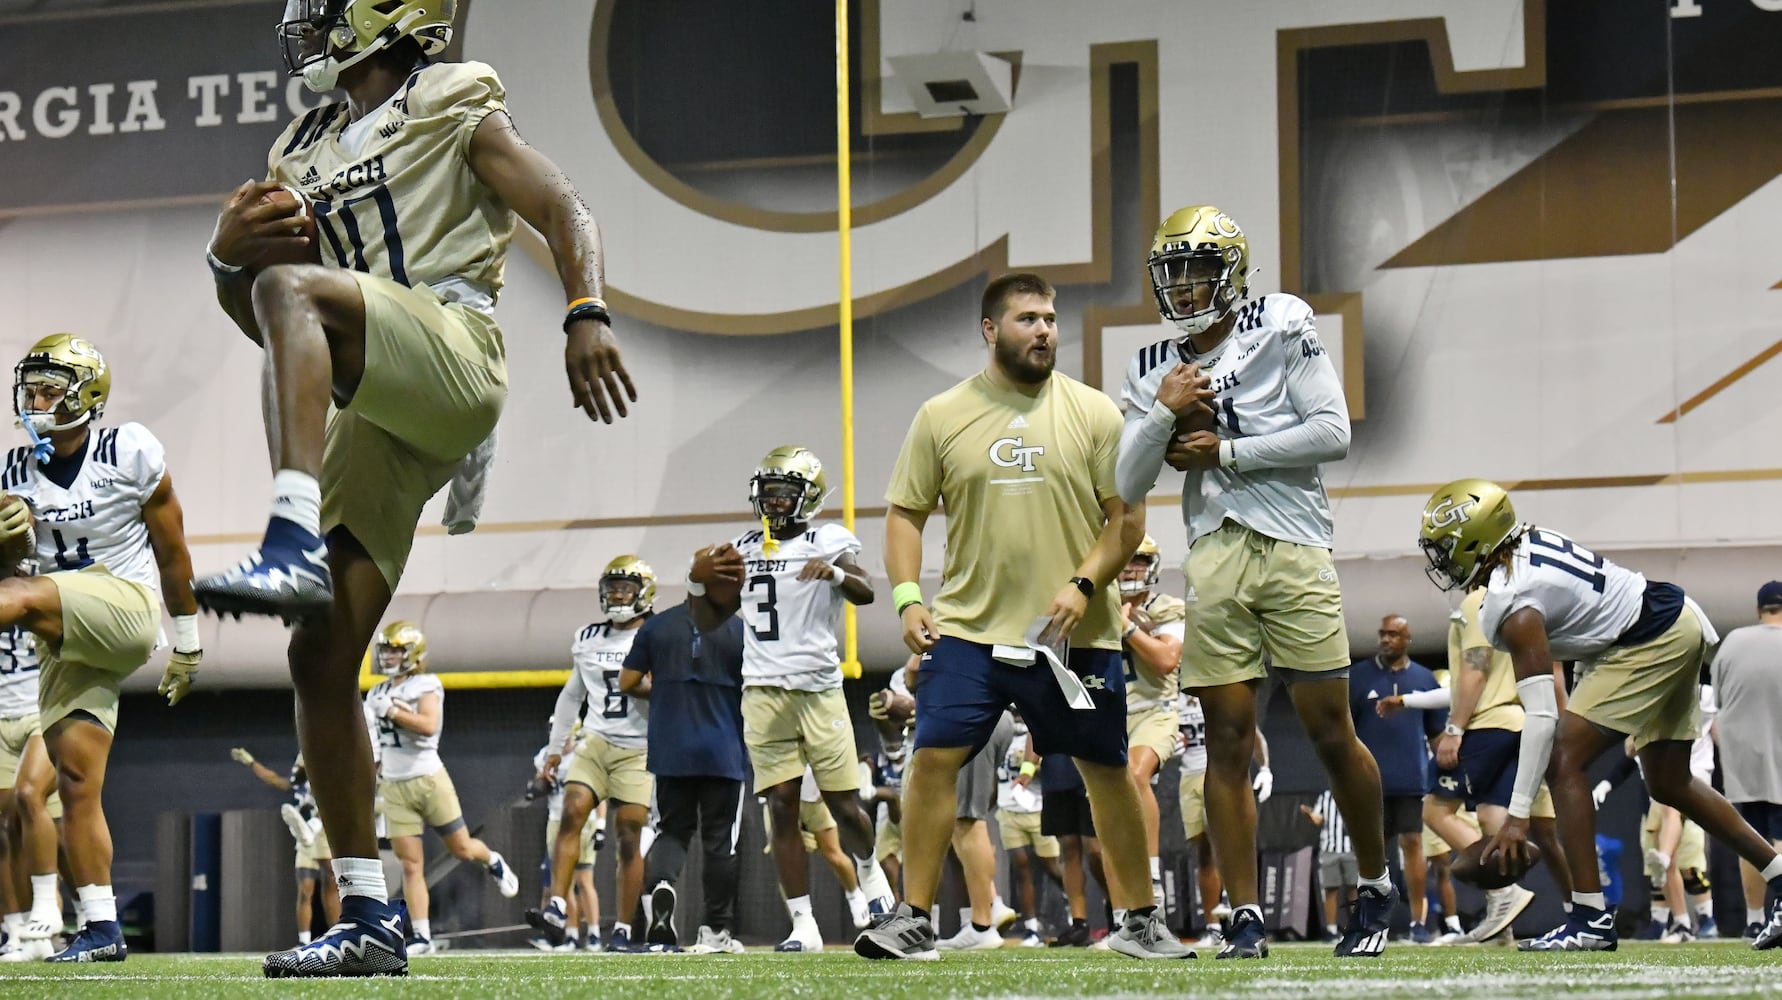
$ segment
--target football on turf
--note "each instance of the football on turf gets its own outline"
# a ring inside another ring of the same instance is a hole
[[[283,186],[262,196],[261,203],[279,206],[282,217],[301,219],[302,225],[301,235],[307,237],[308,243],[300,246],[294,245],[282,250],[270,250],[261,254],[252,265],[256,271],[280,264],[319,264],[321,260],[318,228],[311,200],[291,186]]]
[[[35,573],[35,521],[32,517],[32,525],[23,532],[0,545],[0,579],[18,576],[27,576]],[[27,500],[13,494],[0,494],[0,512],[9,511],[16,506],[25,506],[29,517]]]
[[[1467,847],[1454,852],[1451,868],[1452,876],[1480,889],[1489,890],[1503,888],[1516,882],[1541,859],[1541,851],[1533,841],[1525,843],[1528,861],[1522,867],[1510,862],[1506,868],[1499,868],[1504,859],[1494,856],[1488,864],[1481,861],[1481,854],[1491,842],[1491,838],[1484,837]]]

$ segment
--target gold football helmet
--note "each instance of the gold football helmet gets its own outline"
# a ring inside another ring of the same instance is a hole
[[[1147,564],[1144,576],[1139,579],[1128,579],[1124,570],[1117,581],[1121,595],[1134,595],[1148,592],[1155,588],[1160,580],[1161,564],[1161,555],[1159,547],[1153,538],[1147,534],[1129,560],[1129,564],[1136,561],[1143,561]]]
[[[386,626],[379,634],[374,642],[373,671],[383,676],[398,676],[423,669],[427,655],[427,643],[424,634],[417,625],[406,621],[396,621]]]
[[[807,522],[821,512],[828,491],[822,463],[813,452],[801,446],[785,445],[770,451],[761,461],[751,480],[750,498],[755,514],[766,522],[777,536],[793,523]]]
[[[1520,533],[1515,511],[1506,491],[1495,483],[1480,479],[1461,479],[1448,484],[1435,491],[1423,509],[1419,545],[1427,560],[1426,572],[1432,582],[1445,591],[1460,588],[1471,589],[1483,583],[1478,578],[1491,556]]]
[[[103,356],[90,342],[70,334],[60,332],[39,340],[15,366],[15,411],[20,425],[40,435],[53,431],[70,429],[102,416],[109,394],[111,376]],[[46,411],[35,411],[33,403],[38,388],[46,385],[63,390],[64,394],[58,404]]]
[[[648,563],[633,555],[622,555],[608,563],[599,581],[599,594],[601,606],[609,621],[616,624],[624,624],[652,612],[657,589],[656,575]]]
[[[1232,219],[1213,206],[1199,205],[1181,208],[1166,218],[1156,231],[1148,262],[1153,290],[1161,315],[1187,335],[1201,334],[1225,317],[1248,292],[1250,265],[1247,237]],[[1196,289],[1205,284],[1212,288],[1208,306],[1200,309]]]
[[[308,89],[321,94],[336,88],[340,72],[407,37],[413,37],[427,57],[439,56],[450,44],[457,0],[286,0],[285,12],[278,29],[285,63],[290,76],[302,76]]]

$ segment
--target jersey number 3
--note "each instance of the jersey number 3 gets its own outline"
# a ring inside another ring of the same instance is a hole
[[[751,577],[747,584],[750,600],[755,606],[754,613],[749,616],[753,633],[760,641],[777,641],[780,637],[777,607],[777,583],[772,575],[762,574]],[[759,599],[754,596],[758,588],[766,592]]]

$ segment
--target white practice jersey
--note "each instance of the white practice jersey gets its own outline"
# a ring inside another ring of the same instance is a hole
[[[1333,518],[1319,462],[1342,457],[1348,447],[1349,419],[1341,381],[1314,328],[1312,307],[1294,295],[1274,292],[1242,306],[1232,332],[1208,355],[1192,357],[1172,338],[1138,351],[1129,364],[1119,399],[1129,428],[1122,445],[1128,449],[1133,424],[1156,421],[1156,455],[1173,431],[1174,415],[1160,407],[1152,414],[1159,386],[1176,364],[1197,362],[1211,379],[1220,438],[1231,441],[1236,466],[1187,473],[1181,500],[1191,542],[1231,520],[1274,539],[1329,548],[1333,545]],[[1128,484],[1123,476],[1120,491],[1128,499],[1148,491],[1153,483]]]
[[[1198,699],[1184,692],[1180,695],[1179,708],[1180,731],[1184,741],[1184,750],[1180,768],[1180,774],[1189,775],[1204,773],[1207,769],[1207,753],[1206,724],[1203,709]]]
[[[758,528],[733,540],[747,565],[740,610],[745,625],[744,686],[769,686],[801,691],[825,691],[841,687],[837,631],[845,599],[840,589],[827,579],[799,581],[799,574],[812,558],[831,563],[844,555],[857,555],[862,548],[858,538],[838,523],[825,520],[794,537],[780,540],[773,556],[764,553],[764,534]]]
[[[1500,633],[1506,617],[1523,608],[1533,608],[1543,616],[1552,656],[1559,660],[1590,660],[1617,641],[1639,616],[1647,584],[1643,575],[1622,567],[1574,543],[1570,538],[1547,529],[1529,528],[1516,543],[1511,563],[1492,571],[1480,614],[1480,625],[1487,640],[1496,648],[1509,651]]]
[[[72,478],[64,485],[49,478],[61,463],[39,464],[26,446],[9,452],[4,473],[0,473],[0,491],[19,495],[29,501],[36,523],[38,572],[79,569],[98,562],[115,576],[139,583],[160,594],[159,574],[142,509],[166,474],[164,446],[143,425],[132,422],[113,428],[94,428],[88,438],[86,452],[70,470]]]
[[[22,629],[13,627],[0,630],[0,719],[15,719],[39,712],[39,663],[37,658],[34,637]]]
[[[1015,813],[1039,813],[1042,807],[1041,792],[1036,778],[1023,785],[1017,785],[1014,780],[1019,774],[1021,765],[1024,761],[1027,742],[1027,732],[1024,727],[1017,726],[1008,750],[997,766],[998,791],[997,796],[997,809]]]
[[[584,733],[594,732],[616,747],[635,749],[647,747],[648,723],[648,702],[621,693],[619,686],[622,667],[641,628],[621,629],[605,623],[587,625],[576,633],[571,649],[573,667],[571,675],[559,696],[553,718],[551,745],[560,746],[567,737],[585,700],[589,704],[583,720]]]
[[[383,780],[398,781],[434,774],[443,767],[438,748],[444,725],[443,704],[445,694],[443,685],[437,676],[426,673],[412,673],[402,677],[386,679],[372,688],[366,698],[387,692],[396,703],[411,711],[418,710],[423,697],[429,694],[437,695],[441,705],[440,725],[432,735],[424,735],[402,728],[389,719],[376,717],[366,708],[368,724],[376,735]]]

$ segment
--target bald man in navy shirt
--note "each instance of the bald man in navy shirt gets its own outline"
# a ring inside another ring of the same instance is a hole
[[[1426,862],[1421,847],[1423,797],[1430,791],[1431,746],[1446,725],[1447,711],[1443,708],[1409,708],[1384,718],[1377,710],[1379,699],[1441,688],[1432,671],[1408,658],[1411,630],[1402,615],[1386,615],[1379,629],[1379,653],[1350,666],[1350,707],[1357,735],[1376,759],[1381,777],[1386,836],[1397,839],[1412,918],[1411,939],[1416,943],[1429,943],[1431,936],[1427,929]]]

